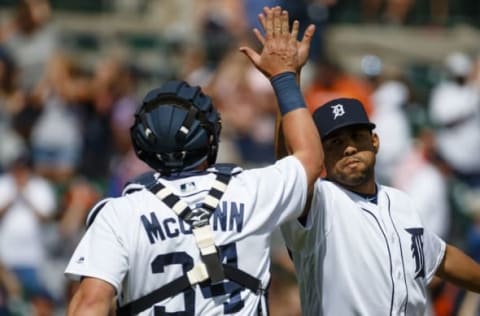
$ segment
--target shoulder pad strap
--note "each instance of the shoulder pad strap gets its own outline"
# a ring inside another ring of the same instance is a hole
[[[101,200],[94,205],[88,214],[85,223],[87,229],[88,229],[94,221],[97,216],[99,213],[103,208],[112,198],[106,198]]]
[[[226,175],[229,176],[233,176],[238,174],[242,172],[244,170],[243,169],[235,164],[225,163],[220,163],[214,165],[207,170],[209,171],[218,174]]]
[[[139,191],[144,189],[145,187],[144,185],[136,183],[127,183],[124,187],[121,193],[122,197],[123,196]]]
[[[150,188],[157,183],[160,174],[154,171],[148,171],[128,181],[125,185],[122,191],[122,195],[124,195],[129,194],[142,189],[145,188],[149,189]]]

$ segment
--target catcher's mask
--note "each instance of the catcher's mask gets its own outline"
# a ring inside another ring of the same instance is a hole
[[[154,169],[166,174],[194,169],[206,160],[209,165],[215,163],[218,149],[219,136],[221,129],[220,115],[213,106],[211,99],[203,93],[199,87],[193,87],[183,81],[169,81],[159,88],[149,91],[144,98],[141,106],[135,114],[135,120],[130,132],[133,146],[138,157]]]

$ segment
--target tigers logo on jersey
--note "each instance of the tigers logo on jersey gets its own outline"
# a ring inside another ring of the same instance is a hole
[[[412,256],[415,260],[415,279],[419,277],[425,277],[425,264],[423,246],[423,228],[411,228],[405,230],[411,235],[411,239],[412,245],[411,243]]]

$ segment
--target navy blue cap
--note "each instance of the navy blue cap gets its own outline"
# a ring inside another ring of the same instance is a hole
[[[341,128],[356,125],[363,125],[371,129],[375,128],[375,124],[370,122],[363,106],[359,100],[350,98],[338,98],[328,102],[316,109],[313,114],[313,118],[319,132],[321,138],[324,138],[333,132]]]

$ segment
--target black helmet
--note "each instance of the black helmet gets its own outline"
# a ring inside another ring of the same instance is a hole
[[[193,87],[183,81],[169,81],[159,88],[149,91],[143,100],[142,106],[136,111],[134,123],[130,130],[133,146],[138,157],[154,169],[164,174],[194,169],[206,160],[209,165],[215,163],[218,149],[219,136],[221,128],[220,115],[213,106],[211,99],[203,93],[199,87]]]

